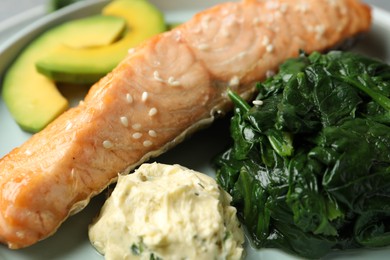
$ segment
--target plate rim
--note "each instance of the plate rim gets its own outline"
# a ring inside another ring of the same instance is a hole
[[[41,34],[47,29],[67,20],[69,16],[73,16],[78,13],[82,13],[92,7],[97,8],[106,4],[111,0],[84,0],[86,1],[77,2],[53,12],[44,15],[14,34],[9,38],[0,44],[0,60],[6,60],[9,62],[0,63],[0,78],[3,78],[4,73],[16,57],[21,51],[24,48],[37,36]],[[42,6],[38,6],[35,8],[30,10],[27,14],[32,16],[28,18],[33,18],[35,14],[39,16]],[[17,24],[12,22],[12,17],[7,20],[10,26],[14,26]],[[14,16],[16,21],[19,16]],[[26,20],[20,20],[21,24]],[[3,31],[7,27],[3,27]]]
[[[21,30],[5,41],[0,45],[0,60],[2,60],[3,54],[11,49],[14,44],[22,39],[25,44],[16,51],[11,52],[14,59],[22,49],[29,42],[34,39],[34,37],[38,35],[49,27],[59,23],[64,19],[65,19],[74,12],[78,10],[79,11],[83,9],[88,8],[91,6],[95,6],[103,5],[109,2],[109,0],[85,0],[87,1],[78,2],[52,13],[46,15],[38,19]],[[379,26],[383,27],[390,26],[390,12],[386,10],[376,6],[370,5],[372,8],[373,26]],[[8,57],[8,64],[4,64],[0,63],[0,80],[5,71],[7,66],[12,62]],[[288,254],[288,259],[293,259],[294,256]],[[28,35],[28,40],[24,39]],[[0,100],[0,103],[4,101]],[[2,251],[0,247],[0,252]],[[339,255],[342,257],[344,255]],[[38,11],[37,14],[39,16]],[[1,35],[1,29],[0,32]],[[1,91],[1,85],[0,88]]]

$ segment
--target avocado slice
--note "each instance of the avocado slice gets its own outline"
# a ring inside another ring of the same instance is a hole
[[[60,82],[82,84],[92,84],[111,71],[127,54],[129,49],[138,45],[138,44],[156,34],[166,31],[166,26],[163,15],[157,8],[146,0],[114,0],[105,7],[102,12],[105,15],[109,15],[123,17],[126,21],[127,25],[127,29],[122,38],[110,45],[97,48],[90,48],[78,49],[63,45],[50,52],[49,52],[35,63],[38,71],[55,81]]]
[[[123,19],[115,17],[99,15],[99,18],[95,16],[68,22],[53,28],[49,30],[34,40],[31,44],[26,47],[9,68],[4,76],[2,93],[4,101],[14,119],[20,126],[24,130],[30,132],[38,132],[54,119],[68,108],[68,102],[58,90],[54,82],[36,71],[35,62],[41,58],[48,51],[64,43],[75,44],[68,39],[73,39],[76,35],[82,39],[80,31],[88,37],[88,33],[84,28],[88,28],[89,32],[100,32],[100,38],[97,44],[106,44],[113,41],[119,37],[123,31],[124,25]],[[93,26],[101,26],[103,23],[106,30]],[[107,24],[114,25],[108,29]],[[86,44],[81,40],[81,46]],[[97,22],[100,19],[104,21]],[[89,45],[93,43],[88,42]]]
[[[126,28],[126,20],[120,17],[115,16],[96,15],[89,17],[64,24],[62,29],[64,32],[64,34],[72,35],[72,37],[63,38],[61,42],[64,45],[70,48],[80,48],[78,49],[87,48],[92,48],[104,46],[111,44],[120,38],[121,38]]]

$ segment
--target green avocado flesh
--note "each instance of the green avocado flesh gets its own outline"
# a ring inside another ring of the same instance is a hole
[[[72,48],[80,49],[85,48],[90,48],[106,46],[113,43],[121,37],[126,28],[126,21],[122,17],[99,15],[89,17],[69,22],[63,25],[61,29],[65,35],[72,35],[72,37],[67,37],[62,39],[61,43],[65,46]]]
[[[4,101],[13,117],[23,130],[30,132],[38,132],[54,119],[68,108],[68,102],[57,89],[55,82],[40,74],[36,71],[35,62],[51,50],[57,48],[59,45],[66,44],[81,47],[92,43],[89,36],[100,32],[101,37],[96,41],[95,45],[106,44],[113,41],[120,36],[125,27],[124,20],[116,17],[98,15],[68,22],[53,28],[49,30],[40,36],[24,49],[6,73],[4,77],[3,88],[2,92]],[[74,40],[77,36],[79,41]],[[86,37],[89,40],[82,40]]]
[[[4,101],[14,119],[23,130],[34,133],[41,130],[67,109],[69,105],[67,100],[57,88],[56,83],[93,83],[105,75],[111,70],[125,57],[127,50],[146,38],[165,30],[165,25],[162,14],[145,0],[113,0],[102,10],[103,14],[67,22],[51,29],[42,34],[23,50],[4,75],[2,94]],[[38,71],[36,66],[38,60]]]
[[[153,36],[166,30],[166,27],[163,15],[158,9],[147,1],[143,0],[116,0],[107,5],[103,10],[103,15],[117,16],[125,19],[127,28],[122,38],[111,44],[94,48],[73,48],[68,45],[62,45],[52,51],[48,52],[35,63],[38,71],[48,77],[57,82],[84,84],[92,84],[108,73],[126,56],[129,49],[136,46],[143,41]]]

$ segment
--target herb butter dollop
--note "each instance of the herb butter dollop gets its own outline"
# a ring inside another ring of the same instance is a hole
[[[168,165],[156,163],[142,165],[133,174],[120,176],[116,187],[104,205],[99,216],[89,229],[89,238],[94,247],[108,259],[241,259],[243,254],[244,235],[236,216],[236,209],[230,205],[231,197],[228,193],[221,189],[213,178],[203,174],[178,165]]]

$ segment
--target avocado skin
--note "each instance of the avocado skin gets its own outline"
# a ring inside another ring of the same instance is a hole
[[[167,30],[163,14],[153,5],[145,0],[114,0],[103,9],[102,14],[121,17],[125,19],[127,24],[127,29],[122,38],[110,45],[97,48],[92,48],[76,49],[65,46],[61,46],[52,52],[43,57],[36,62],[36,67],[39,72],[57,82],[76,84],[92,84],[96,82],[119,64],[126,56],[129,49],[134,47],[152,36]]]
[[[22,129],[28,132],[35,133],[40,131],[69,107],[68,101],[57,88],[57,82],[38,72],[36,68],[35,63],[43,58],[49,53],[60,46],[64,39],[68,39],[74,35],[70,32],[68,34],[61,30],[62,24],[44,33],[37,38],[23,50],[6,72],[3,79],[2,96],[5,103],[13,118]],[[125,57],[129,48],[138,44],[140,40],[166,30],[163,16],[159,10],[145,0],[114,0],[107,5],[103,10],[103,15],[113,15],[124,16],[130,7],[130,12],[129,19],[138,13],[137,23],[140,24],[148,16],[148,21],[152,21],[146,28],[148,32],[147,35],[143,34],[136,36],[127,33],[121,38],[112,44],[104,47],[112,50],[104,52],[96,51],[100,48],[89,48],[85,55],[79,53],[84,53],[81,48],[66,48],[62,46],[73,54],[72,58],[90,62],[89,65],[82,63],[77,67],[71,67],[71,73],[59,71],[52,73],[60,78],[71,79],[70,82],[85,83],[92,84],[109,72]],[[94,71],[93,64],[97,64],[104,70],[98,71]],[[95,52],[101,53],[97,56],[90,56],[90,54]],[[73,75],[74,70],[82,73]],[[93,72],[87,73],[88,69]],[[141,25],[136,28],[143,28]],[[46,70],[46,75],[49,74]]]
[[[38,132],[60,114],[68,108],[68,102],[58,90],[54,82],[43,76],[35,70],[34,61],[42,55],[43,51],[52,48],[53,41],[58,35],[55,33],[51,35],[44,34],[37,38],[25,48],[11,65],[6,72],[3,79],[2,94],[3,99],[8,109],[16,123],[25,131],[33,133]]]
[[[70,44],[74,45],[79,42],[72,41],[72,37],[79,35],[77,32],[89,31],[81,34],[87,37],[93,34],[99,33],[100,37],[96,44],[108,44],[117,39],[122,34],[126,24],[122,18],[100,15],[96,15],[80,19],[67,22],[52,28],[39,36],[24,49],[5,73],[4,78],[2,92],[3,99],[12,116],[19,126],[25,131],[33,133],[38,132],[51,122],[68,108],[68,101],[57,88],[56,83],[52,80],[37,72],[35,66],[35,61],[38,60],[48,52],[64,44]],[[90,44],[90,41],[79,41],[82,47],[85,43]],[[105,30],[100,30],[102,22]]]
[[[49,12],[53,12],[58,10],[71,4],[82,1],[84,0],[50,0],[48,3],[48,10]]]

